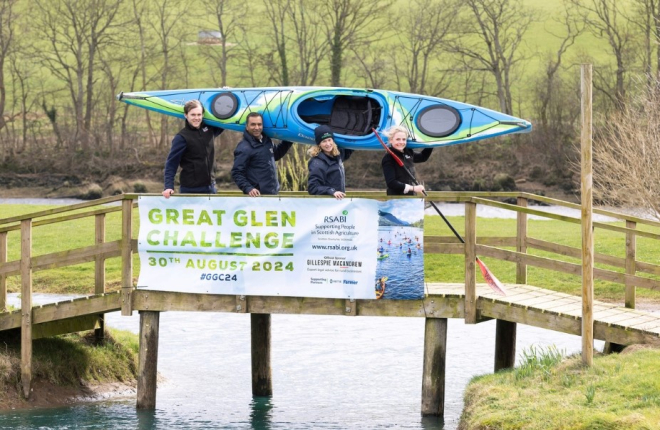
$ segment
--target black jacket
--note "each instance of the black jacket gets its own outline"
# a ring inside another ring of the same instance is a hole
[[[413,185],[413,180],[403,167],[396,162],[388,152],[383,158],[382,165],[383,172],[387,186],[387,195],[404,195],[405,184]],[[413,175],[415,175],[414,163],[419,163],[427,161],[432,152],[433,148],[425,148],[420,153],[416,153],[411,149],[406,147],[402,153],[391,147],[392,152],[399,158]],[[411,190],[408,195],[414,194]]]
[[[316,157],[312,157],[308,163],[309,176],[308,179],[308,193],[312,195],[333,195],[337,191],[345,192],[345,174],[343,162],[349,159],[353,151],[349,149],[339,148],[340,156],[332,157],[327,155],[321,151]]]
[[[261,194],[268,195],[278,194],[279,190],[279,183],[277,177],[277,173],[275,162],[284,156],[293,143],[288,141],[282,141],[277,147],[268,136],[262,134],[262,141],[260,142],[246,131],[243,135],[243,139],[239,143],[234,152],[234,162],[231,174],[234,181],[243,192],[247,194],[255,187]]]
[[[210,186],[214,181],[214,138],[222,133],[223,129],[206,125],[202,123],[199,129],[193,127],[185,120],[185,125],[173,139],[171,149],[165,164],[164,177],[164,189],[174,189],[174,178],[179,166],[181,166],[180,182],[181,186],[191,188]]]

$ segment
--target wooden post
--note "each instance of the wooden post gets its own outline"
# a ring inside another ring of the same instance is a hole
[[[625,268],[626,274],[634,276],[636,273],[636,234],[627,231],[626,236],[626,257]],[[636,306],[636,288],[634,284],[626,278],[625,285],[625,307],[634,309]],[[636,229],[636,222],[626,220],[626,227],[630,229]]]
[[[121,307],[121,314],[124,316],[132,316],[132,292],[133,288],[132,279],[132,246],[131,242],[132,236],[132,199],[126,199],[122,201],[122,243],[121,247],[122,271],[121,285],[122,289],[121,294],[122,298]]]
[[[7,311],[6,299],[7,301],[7,292],[6,275],[2,274],[0,277],[0,311]],[[0,263],[6,263],[8,258],[7,245],[7,232],[0,232]]]
[[[593,364],[594,337],[593,300],[594,291],[593,280],[594,256],[593,223],[592,216],[593,212],[592,139],[592,64],[583,64],[581,68],[582,80],[582,90],[581,105],[582,115],[581,138],[581,192],[582,268],[582,363],[589,366]]]
[[[272,379],[270,359],[271,333],[271,314],[251,314],[251,353],[252,375],[252,392],[253,396],[272,396]]]
[[[514,367],[515,363],[516,347],[517,323],[498,319],[496,323],[495,358],[494,363],[494,371],[496,372],[503,369],[510,369]]]
[[[105,258],[102,256],[97,254],[95,257],[95,294],[101,294],[105,293]],[[98,245],[105,243],[105,214],[97,214],[95,217],[95,243]],[[98,344],[104,340],[104,313],[99,316],[99,328],[95,330],[95,339]]]
[[[32,362],[32,275],[31,264],[32,252],[31,243],[32,223],[31,219],[21,221],[21,260],[20,264],[21,280],[21,381],[24,398],[29,398],[31,390]]]
[[[465,205],[465,293],[465,301],[464,305],[465,311],[465,324],[476,324],[477,320],[476,297],[476,274],[475,270],[476,258],[476,204],[471,202],[466,202]]]
[[[527,223],[527,214],[523,212],[517,212],[517,225],[516,248],[517,253],[526,253]],[[516,266],[516,284],[527,284],[527,265],[522,261],[517,261]],[[523,197],[517,197],[517,205],[521,207],[528,207],[528,199]]]
[[[447,318],[425,318],[424,352],[422,389],[421,412],[423,416],[444,416],[445,378],[447,343]]]
[[[138,376],[137,387],[137,409],[155,409],[156,405],[157,377],[158,346],[159,334],[159,312],[147,311],[140,311],[140,327],[139,350]]]

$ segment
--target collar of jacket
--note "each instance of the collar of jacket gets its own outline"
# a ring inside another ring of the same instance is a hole
[[[330,164],[337,163],[340,158],[340,156],[329,156],[323,152],[321,150],[317,156],[317,158],[323,161],[327,164]]]
[[[191,125],[187,120],[183,120],[185,121],[185,128],[190,130],[193,131],[199,131],[203,128],[201,127],[205,127],[204,122],[200,123],[200,128],[196,128]]]
[[[246,131],[244,131],[243,136],[244,139],[248,142],[249,142],[252,147],[258,147],[268,143],[271,140],[266,135],[262,133],[262,138],[261,142],[258,140],[253,136]]]

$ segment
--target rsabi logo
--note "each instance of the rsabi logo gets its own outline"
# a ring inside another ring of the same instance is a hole
[[[329,223],[338,222],[343,223],[347,222],[347,218],[348,212],[347,210],[344,210],[341,216],[325,216],[324,219],[324,223]]]

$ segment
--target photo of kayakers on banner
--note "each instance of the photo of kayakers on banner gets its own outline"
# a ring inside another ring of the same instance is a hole
[[[379,202],[378,213],[379,213],[378,232],[377,262],[375,285],[376,299],[421,299],[424,295],[424,269],[423,246],[424,223],[423,212],[423,199],[401,199]]]

